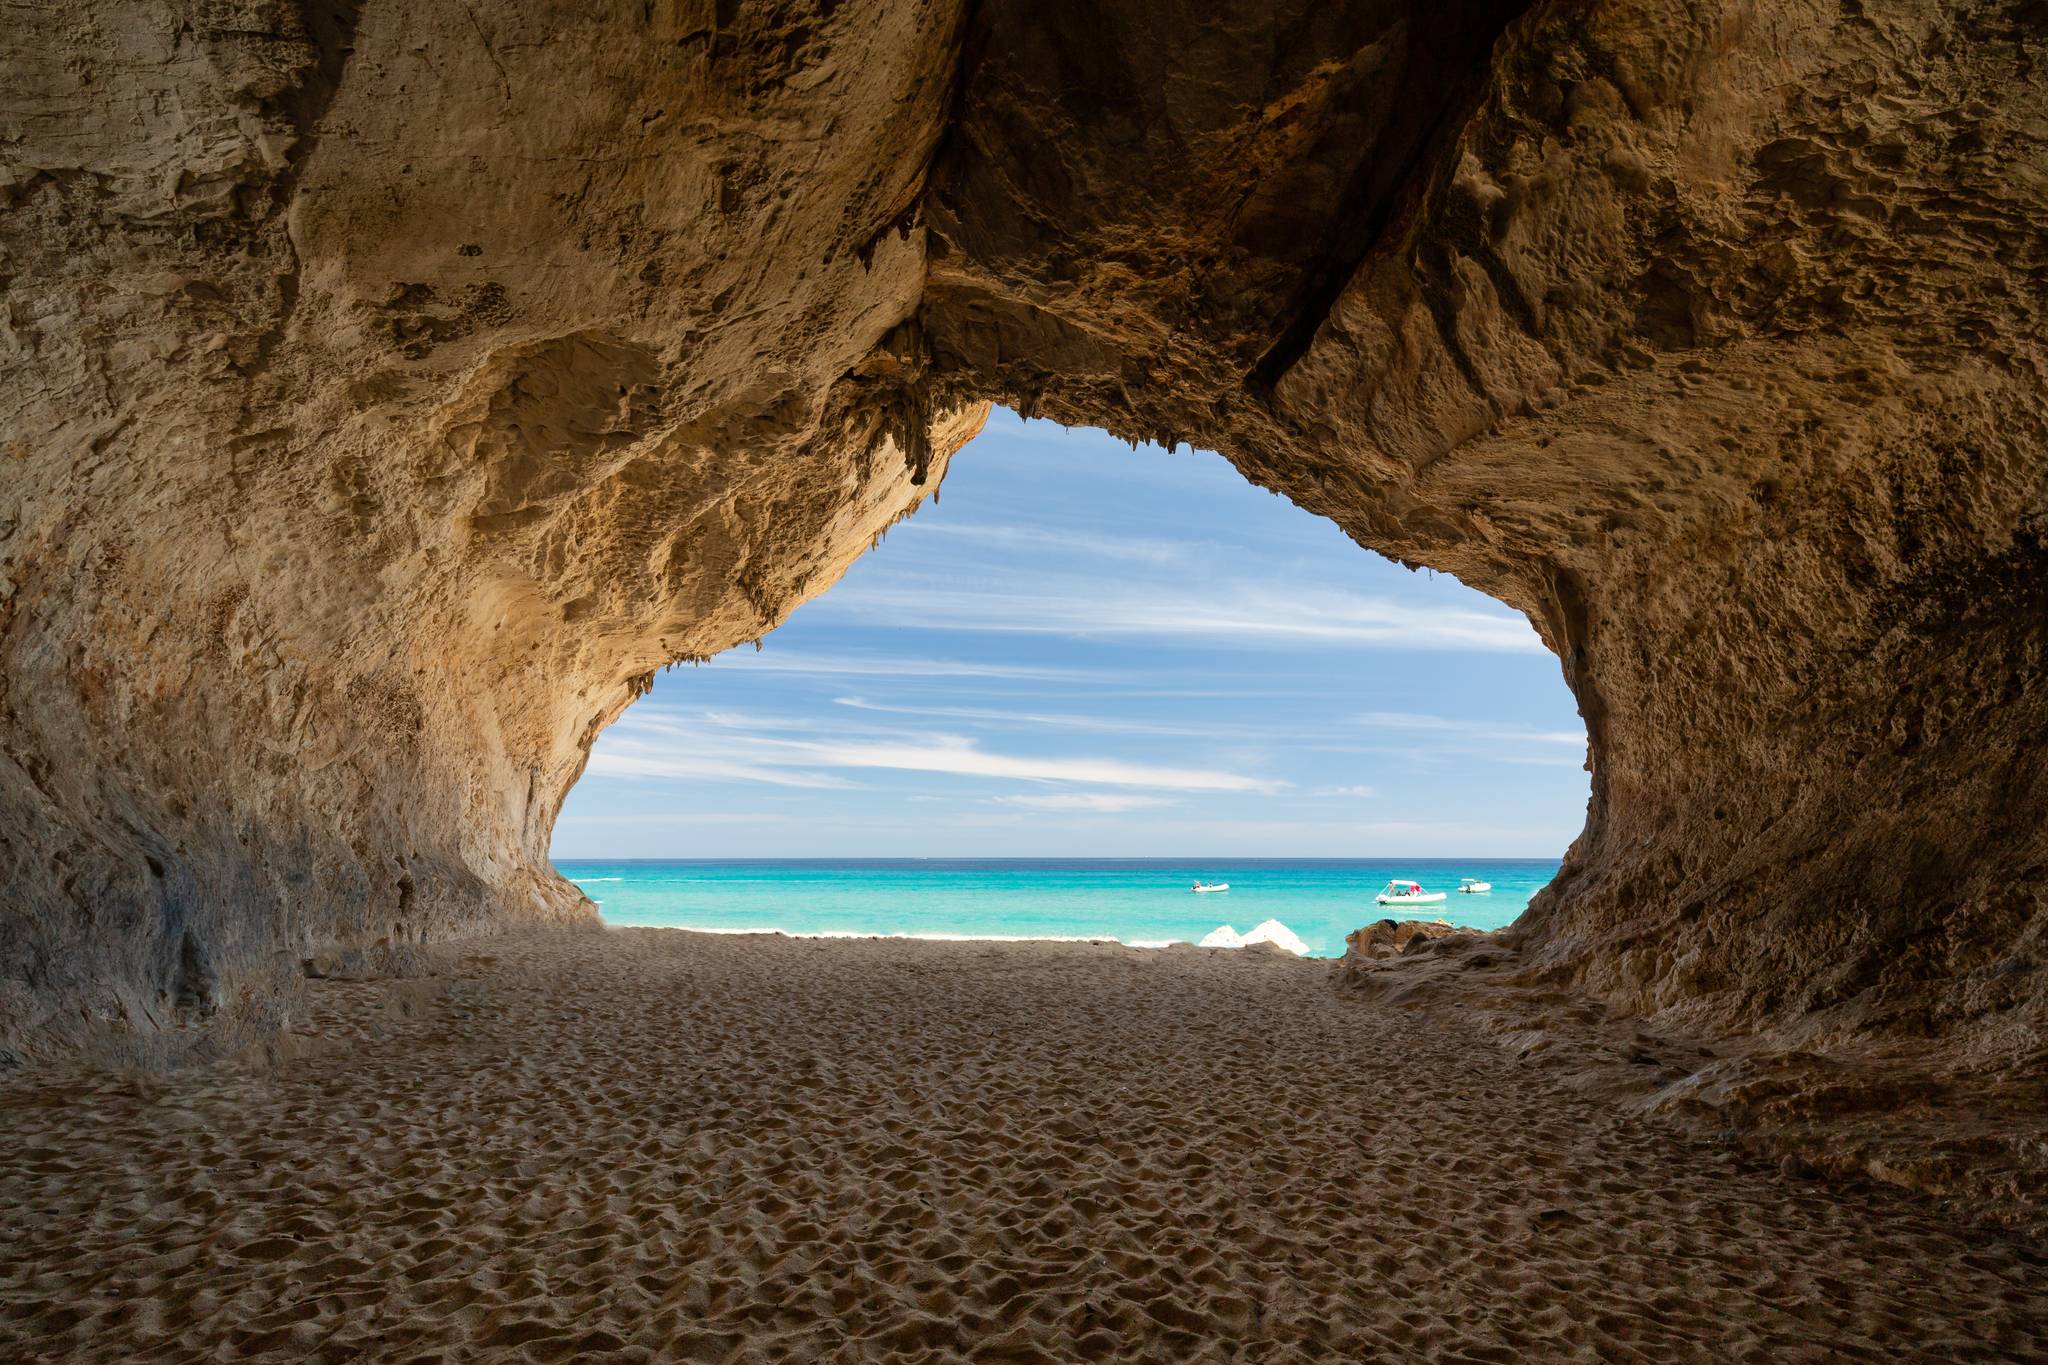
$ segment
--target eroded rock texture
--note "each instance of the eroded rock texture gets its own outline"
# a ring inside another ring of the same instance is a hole
[[[2038,1049],[2044,882],[2044,498],[2042,29],[2031,12],[2004,7],[1606,6],[1523,14],[1490,45],[1456,33],[1403,60],[1398,38],[1310,56],[1227,34],[1218,54],[1097,34],[1072,56],[1009,34],[990,40],[936,202],[948,246],[932,267],[940,357],[1063,419],[1216,442],[1251,475],[1403,560],[1449,570],[1527,611],[1560,654],[1592,734],[1595,791],[1586,834],[1522,928],[1586,984],[1636,1010],[1676,1009],[1715,1024],[1811,1019],[1823,1030],[1882,1022],[1923,1029],[2001,1013]],[[1445,135],[1390,187],[1369,136],[1317,137],[1355,107],[1359,71],[1399,109],[1437,104]],[[1094,139],[1044,170],[1028,134],[1108,125],[1138,132]],[[1105,49],[1133,55],[1107,82],[1084,75]],[[1224,87],[1216,74],[1250,67],[1272,84]],[[1215,173],[1214,182],[1158,174],[1175,163]],[[1443,85],[1431,59],[1484,81]]]
[[[817,20],[640,7],[248,4],[46,6],[19,19],[4,81],[7,503],[0,517],[5,918],[0,918],[0,1037],[16,1048],[80,1042],[159,1054],[187,1028],[212,1041],[275,1012],[302,955],[447,935],[507,918],[575,919],[595,913],[545,862],[552,817],[597,734],[663,665],[757,638],[915,504],[979,415],[929,412],[901,385],[898,332],[922,297],[923,240],[905,232],[950,91],[957,17],[946,8],[870,4]]]
[[[1687,1028],[1769,1030],[1811,1045],[1930,1034],[2007,1078],[2048,1061],[2048,782],[2038,738],[2048,720],[2048,418],[2041,311],[2048,288],[2048,23],[2037,3],[1220,3],[470,4],[70,3],[29,12],[3,60],[6,504],[0,508],[0,815],[8,905],[0,926],[0,1030],[16,1051],[79,1043],[157,1052],[182,1029],[262,1016],[302,955],[589,911],[544,863],[550,821],[594,737],[657,666],[757,638],[917,501],[991,400],[1128,435],[1196,442],[1404,562],[1444,569],[1528,612],[1560,656],[1592,735],[1588,828],[1515,937],[1549,977]]]

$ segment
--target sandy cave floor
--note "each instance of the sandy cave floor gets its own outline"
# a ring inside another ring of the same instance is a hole
[[[443,974],[420,982],[315,983],[302,1056],[267,1072],[223,1067],[158,1078],[30,1073],[0,1091],[0,1359],[275,1359],[1120,1360],[1268,1362],[1373,1358],[1669,1360],[2010,1359],[2048,1356],[2048,1255],[2014,1235],[1959,1227],[1909,1195],[1806,1183],[1552,1086],[1447,1012],[1383,1006],[1332,990],[1329,965],[1271,955],[1077,945],[785,940],[617,930],[524,936],[442,950]]]

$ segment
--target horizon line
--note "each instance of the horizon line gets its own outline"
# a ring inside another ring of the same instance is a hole
[[[948,861],[1015,862],[1053,861],[1062,862],[1354,862],[1398,859],[1421,862],[1461,860],[1563,862],[1563,855],[1475,854],[1450,855],[1365,854],[1353,855],[1115,855],[978,855],[956,854],[924,855],[850,855],[675,857],[592,855],[550,855],[549,862],[680,863],[741,864],[763,863],[940,862]]]

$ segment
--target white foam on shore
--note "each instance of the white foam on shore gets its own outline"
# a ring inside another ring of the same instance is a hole
[[[1011,943],[1034,942],[1123,944],[1113,936],[993,935],[934,932],[918,933],[841,930],[794,931],[776,927],[737,927],[609,922],[606,927],[645,927],[677,930],[683,932],[722,935],[772,935],[796,939],[889,939],[946,942],[994,942]],[[1133,943],[1122,946],[1150,946]]]
[[[607,920],[606,928],[656,928],[692,933],[730,936],[771,935],[792,939],[839,940],[868,939],[944,942],[1043,943],[1101,944],[1148,950],[1157,950],[1189,945],[1186,939],[1121,939],[1108,935],[1084,936],[971,934],[936,932],[873,932],[846,930],[793,931],[776,927],[740,927],[658,924]]]

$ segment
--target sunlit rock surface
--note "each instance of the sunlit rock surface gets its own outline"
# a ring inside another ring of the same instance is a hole
[[[594,737],[660,666],[758,638],[929,491],[989,400],[1131,436],[1196,442],[1403,562],[1445,570],[1525,611],[1560,657],[1592,738],[1593,803],[1562,874],[1509,937],[1532,973],[1678,1029],[1757,1031],[1809,1048],[1914,1039],[1960,1077],[2038,1076],[2048,1002],[2048,659],[2048,421],[2041,308],[2048,291],[2048,24],[2014,4],[1221,4],[462,5],[69,4],[16,11],[1,68],[0,829],[0,1046],[172,1057],[274,1020],[307,956],[593,912],[545,863],[550,824]]]
[[[932,486],[982,410],[937,410],[901,378],[925,275],[922,233],[902,233],[943,123],[959,36],[952,13],[894,4],[848,7],[829,22],[622,7],[326,6],[57,4],[13,15],[0,92],[6,303],[0,570],[0,820],[6,893],[0,928],[0,1044],[18,1052],[76,1044],[159,1057],[273,1021],[309,954],[456,934],[507,919],[582,919],[595,910],[546,864],[550,826],[596,735],[665,664],[752,641],[837,574]]]
[[[1399,957],[1410,951],[1411,947],[1458,935],[1461,931],[1444,920],[1399,920],[1384,918],[1360,927],[1346,936],[1346,950],[1339,964],[1339,979],[1352,980],[1364,964]]]

